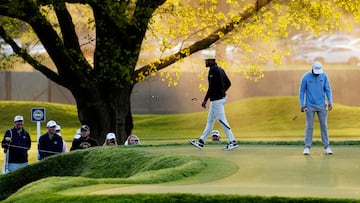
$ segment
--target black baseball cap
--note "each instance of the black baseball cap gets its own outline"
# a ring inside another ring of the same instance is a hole
[[[88,125],[82,125],[81,127],[81,131],[82,130],[90,131],[90,129]]]

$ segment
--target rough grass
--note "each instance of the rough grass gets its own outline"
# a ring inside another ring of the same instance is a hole
[[[79,150],[72,152],[51,157],[8,174],[0,176],[0,199],[6,198],[24,186],[27,185],[15,195],[17,199],[24,196],[31,197],[32,194],[51,193],[69,188],[103,183],[122,184],[139,184],[160,183],[172,181],[191,176],[197,173],[206,167],[205,163],[197,158],[186,156],[181,156],[153,153],[151,153],[137,149],[130,149],[123,147],[98,147],[85,150]]]
[[[297,97],[256,97],[242,100],[226,104],[225,108],[227,116],[235,136],[240,140],[302,140],[304,132],[305,115],[299,111],[299,103]],[[193,138],[199,137],[205,125],[207,117],[207,111],[184,114],[152,115],[134,115],[134,128],[133,133],[138,135],[144,144],[167,143],[178,143]],[[3,132],[7,129],[13,126],[13,117],[17,114],[22,114],[25,118],[25,127],[30,133],[33,140],[36,140],[36,124],[31,122],[30,114],[31,108],[38,107],[46,107],[47,120],[54,119],[62,125],[62,135],[68,142],[72,141],[75,131],[79,128],[80,124],[78,120],[76,107],[72,105],[66,105],[42,102],[16,102],[0,101],[0,111],[2,115],[0,118],[0,132]],[[347,140],[352,139],[359,139],[360,135],[360,120],[356,119],[360,111],[360,107],[351,107],[338,104],[334,104],[334,109],[329,113],[328,124],[330,136],[333,139]],[[315,123],[314,130],[314,137],[319,136],[319,127]],[[221,127],[217,124],[214,126],[222,132]],[[42,134],[46,131],[42,123]],[[295,120],[292,119],[297,116]]]
[[[24,127],[30,134],[33,141],[37,141],[37,127],[36,123],[31,122],[31,109],[41,107],[46,109],[46,121],[53,120],[59,123],[62,127],[62,134],[66,141],[72,141],[76,131],[76,129],[80,128],[80,123],[77,114],[76,106],[72,105],[61,104],[44,102],[16,101],[0,101],[0,111],[2,115],[0,118],[0,132],[4,132],[8,129],[14,127],[13,119],[15,115],[23,115],[25,120]],[[42,129],[41,134],[46,133],[46,122],[41,124]]]
[[[98,195],[93,197],[83,196],[63,196],[57,195],[47,196],[47,198],[42,198],[38,195],[34,196],[30,196],[29,199],[20,199],[15,202],[20,203],[26,203],[30,202],[43,203],[74,202],[91,203],[99,203],[97,202],[106,203],[127,203],[131,202],[162,203],[176,202],[179,203],[204,203],[202,202],[211,203],[229,202],[246,203],[267,203],[271,202],[276,203],[282,202],[281,203],[325,203],[357,203],[360,201],[348,199],[338,199],[316,198],[297,198],[275,197],[248,196],[228,195],[207,195],[185,194],[137,194],[135,195],[113,195],[109,197],[108,195]]]

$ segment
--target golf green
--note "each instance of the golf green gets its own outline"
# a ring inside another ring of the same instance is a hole
[[[307,156],[302,155],[303,147],[299,145],[286,146],[258,145],[241,145],[236,149],[232,151],[222,151],[222,145],[206,145],[203,150],[199,150],[191,146],[177,146],[145,147],[142,149],[157,152],[197,156],[202,157],[211,157],[218,161],[213,161],[209,165],[209,169],[196,176],[178,181],[163,184],[107,185],[106,184],[76,188],[59,192],[62,194],[108,194],[157,193],[176,193],[221,194],[255,195],[274,196],[303,197],[348,198],[360,199],[360,177],[358,173],[360,169],[360,148],[356,146],[337,145],[332,147],[335,155],[324,155],[322,146],[314,146],[311,150],[311,154]]]

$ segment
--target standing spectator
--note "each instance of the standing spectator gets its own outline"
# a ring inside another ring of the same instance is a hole
[[[61,132],[61,127],[58,123],[55,128],[56,133],[60,136],[62,137]],[[63,138],[63,146],[62,153],[65,153],[67,148],[67,146],[65,141]]]
[[[333,107],[332,104],[332,93],[329,80],[327,74],[323,72],[322,64],[317,61],[312,64],[312,70],[304,74],[301,81],[300,86],[299,94],[300,104],[300,111],[306,113],[306,120],[305,137],[304,141],[305,147],[303,153],[305,155],[309,155],[312,143],[313,133],[313,129],[315,113],[317,114],[320,124],[321,132],[321,136],[322,142],[324,146],[325,154],[329,155],[334,154],[330,147],[327,124],[327,119],[328,111],[331,111]],[[328,102],[328,107],[326,104],[326,97]]]
[[[39,159],[41,160],[49,156],[55,155],[61,153],[63,149],[63,141],[61,136],[56,133],[56,122],[52,120],[51,120],[47,123],[47,127],[48,131],[47,133],[40,136],[38,145],[38,149],[40,158]]]
[[[81,128],[81,137],[73,140],[72,145],[70,151],[80,149],[85,149],[87,148],[99,146],[98,141],[90,137],[90,130],[89,126],[85,125],[82,125]]]
[[[210,106],[208,114],[207,123],[205,128],[199,140],[191,140],[190,144],[200,149],[202,149],[204,145],[207,138],[211,132],[213,128],[215,123],[215,119],[218,120],[229,141],[228,145],[223,148],[223,150],[231,150],[238,147],[237,143],[234,137],[229,124],[226,118],[224,107],[227,98],[226,96],[226,92],[231,85],[231,83],[225,72],[222,68],[217,65],[215,58],[215,51],[207,51],[205,54],[205,63],[206,67],[209,67],[208,78],[208,89],[201,106],[206,109],[206,103],[210,98]]]
[[[124,144],[125,145],[139,145],[140,143],[140,139],[135,135],[130,135],[130,137],[129,135],[127,139]]]
[[[103,146],[117,146],[117,142],[116,137],[114,133],[108,133],[106,136],[105,142],[104,142]]]
[[[31,139],[29,133],[23,128],[24,124],[24,119],[22,115],[18,115],[14,117],[14,127],[5,131],[4,137],[2,141],[2,147],[4,148],[5,156],[5,164],[2,173],[4,174],[10,172],[14,170],[28,165],[28,151],[31,147]]]

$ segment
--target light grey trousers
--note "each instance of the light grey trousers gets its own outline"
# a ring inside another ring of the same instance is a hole
[[[328,112],[326,108],[326,106],[322,107],[324,108],[312,107],[307,107],[306,116],[305,134],[305,138],[304,141],[305,147],[309,147],[310,148],[312,144],[313,135],[314,121],[315,113],[317,114],[320,125],[320,129],[322,142],[325,148],[329,147],[329,141],[327,123],[327,118]]]
[[[234,141],[235,140],[229,124],[226,118],[225,112],[224,109],[224,105],[226,101],[226,96],[222,99],[213,101],[210,102],[210,106],[208,114],[207,123],[205,128],[200,138],[201,139],[205,142],[207,138],[210,134],[213,129],[215,122],[215,120],[218,120],[221,126],[229,141],[230,142]]]

